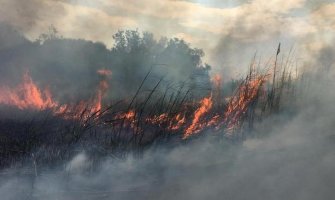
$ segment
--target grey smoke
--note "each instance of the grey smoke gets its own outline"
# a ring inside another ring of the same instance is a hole
[[[222,141],[213,141],[210,131],[207,137],[170,149],[152,149],[144,154],[142,159],[130,157],[123,160],[112,158],[105,158],[98,171],[87,171],[90,167],[91,159],[86,152],[80,152],[70,161],[51,168],[44,168],[37,163],[37,176],[29,171],[34,169],[33,163],[22,168],[11,168],[1,171],[0,177],[0,198],[5,200],[28,199],[42,200],[47,199],[172,199],[242,199],[291,199],[297,200],[332,199],[334,195],[335,177],[334,169],[335,165],[334,132],[335,107],[333,90],[335,85],[334,78],[333,63],[334,49],[330,47],[322,50],[320,55],[315,57],[318,61],[314,68],[326,67],[327,70],[317,71],[318,75],[310,80],[312,84],[305,91],[303,98],[297,100],[298,112],[293,116],[287,113],[267,119],[260,124],[255,138],[248,139],[240,145],[235,145]],[[239,42],[230,38],[223,38],[217,52],[223,52],[226,58],[237,59],[242,58],[249,59],[255,51],[254,47]],[[27,1],[12,3],[4,1],[13,8],[21,9],[28,7],[32,12],[27,13],[22,12],[23,16],[29,16],[27,22],[16,22],[25,29],[30,29],[35,23],[34,19],[38,17],[39,7],[35,4],[23,3]],[[15,74],[17,68],[13,71],[1,68],[0,70],[18,78]],[[224,52],[225,48],[229,43],[236,52],[232,52],[229,48]],[[249,52],[238,51],[250,46]],[[10,18],[10,13],[4,17]],[[275,50],[276,45],[270,45]],[[18,23],[24,23],[23,27]]]
[[[248,139],[240,145],[235,145],[222,141],[213,141],[210,131],[207,137],[170,149],[163,148],[150,150],[140,159],[130,156],[125,159],[106,158],[98,171],[87,173],[87,169],[91,159],[83,151],[62,167],[43,171],[37,177],[31,176],[25,176],[23,172],[12,169],[1,175],[0,192],[2,199],[133,199],[248,199],[290,199],[299,200],[330,199],[334,196],[335,176],[333,170],[335,166],[335,151],[334,147],[335,139],[334,133],[335,105],[333,101],[335,96],[330,91],[335,85],[333,72],[322,76],[322,81],[313,81],[304,97],[298,100],[298,113],[294,116],[284,113],[265,120],[258,127],[256,137]]]

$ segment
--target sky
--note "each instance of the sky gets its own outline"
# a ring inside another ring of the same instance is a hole
[[[230,73],[240,69],[248,63],[256,52],[260,56],[267,58],[274,55],[280,41],[282,45],[282,52],[286,53],[293,47],[296,53],[297,60],[303,60],[303,62],[312,62],[312,58],[322,49],[334,40],[335,30],[335,0],[292,0],[288,1],[276,0],[154,0],[93,0],[0,0],[0,21],[8,23],[24,33],[29,39],[34,40],[42,33],[47,31],[51,23],[64,37],[85,39],[104,43],[109,47],[113,46],[112,36],[116,31],[124,29],[135,29],[152,32],[158,38],[162,36],[181,38],[191,43],[192,47],[202,48],[206,52],[205,61],[212,65],[215,71],[225,70]]]

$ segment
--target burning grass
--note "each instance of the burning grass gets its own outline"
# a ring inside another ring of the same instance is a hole
[[[157,82],[156,86],[147,93],[143,92],[143,85],[150,73],[144,78],[135,95],[129,100],[124,100],[111,104],[102,104],[109,86],[107,80],[112,75],[111,71],[103,69],[97,72],[101,79],[93,99],[83,100],[76,104],[61,104],[53,98],[49,90],[39,88],[29,75],[29,73],[25,73],[22,83],[15,88],[1,87],[0,104],[9,108],[24,112],[28,110],[43,113],[44,119],[40,117],[36,120],[19,122],[2,120],[1,126],[3,133],[0,141],[2,148],[0,154],[4,161],[16,156],[29,155],[36,150],[44,149],[49,158],[39,158],[43,160],[63,159],[71,156],[69,149],[80,144],[105,154],[123,155],[130,151],[141,151],[154,144],[165,143],[170,140],[174,143],[178,143],[210,133],[223,138],[238,140],[244,139],[245,133],[251,131],[255,118],[260,118],[272,113],[274,107],[279,105],[281,96],[283,96],[284,86],[292,78],[286,78],[284,72],[281,78],[281,86],[277,89],[267,89],[265,84],[269,84],[269,73],[256,73],[254,69],[250,69],[248,76],[240,81],[234,92],[227,96],[222,96],[222,81],[220,76],[214,75],[211,94],[196,101],[189,94],[189,90],[182,94],[182,88],[168,98],[158,90],[161,80]],[[28,128],[17,130],[15,126],[23,126]],[[39,156],[34,155],[34,160]],[[15,147],[14,150],[8,146]]]

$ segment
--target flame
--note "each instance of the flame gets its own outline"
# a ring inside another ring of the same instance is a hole
[[[186,130],[184,134],[183,139],[185,139],[194,134],[197,133],[203,129],[205,125],[201,123],[200,124],[201,117],[203,117],[212,107],[212,96],[208,97],[206,97],[200,101],[200,107],[195,111],[193,120],[191,124]]]
[[[150,117],[146,118],[146,121],[152,124],[155,124],[160,126],[168,120],[168,114],[165,113],[161,113],[163,114],[152,116],[154,117]]]
[[[241,123],[243,118],[254,100],[258,98],[258,94],[266,78],[266,75],[247,77],[238,88],[235,94],[227,99],[226,111],[211,112],[214,103],[220,102],[221,78],[219,75],[215,75],[212,79],[214,85],[217,91],[213,90],[212,94],[208,97],[203,98],[199,103],[193,114],[192,121],[187,122],[186,118],[187,108],[193,107],[194,104],[185,103],[178,113],[162,113],[152,116],[143,117],[146,123],[157,126],[167,131],[174,132],[183,133],[183,140],[203,130],[207,127],[214,127],[218,128],[224,125],[227,135],[231,134]],[[88,100],[83,100],[76,104],[61,104],[53,99],[51,92],[47,88],[42,89],[37,86],[28,73],[24,73],[22,83],[12,88],[5,86],[0,87],[0,104],[14,106],[22,110],[27,109],[40,110],[44,110],[48,109],[52,111],[55,116],[59,116],[65,119],[80,120],[84,122],[89,119],[99,120],[102,115],[103,101],[109,88],[108,79],[112,73],[110,70],[102,69],[97,71],[101,78],[94,97]],[[144,130],[140,126],[140,117],[136,117],[136,110],[127,110],[112,117],[112,123],[120,127],[131,127],[137,133]],[[119,123],[121,119],[123,123]]]
[[[102,79],[99,84],[96,94],[94,98],[88,101],[80,101],[78,104],[74,105],[63,105],[56,110],[55,113],[63,116],[63,118],[68,119],[81,119],[85,120],[92,116],[97,116],[101,114],[102,106],[102,101],[105,96],[109,86],[107,79],[112,73],[112,71],[104,69],[97,70],[97,74],[101,75]]]
[[[266,76],[260,76],[253,79],[247,79],[243,85],[242,83],[235,96],[231,97],[228,103],[226,112],[224,114],[224,122],[226,125],[226,130],[228,134],[232,134],[231,133],[239,124],[241,120],[241,119],[247,111],[249,105],[257,98],[259,90],[265,80]]]
[[[103,76],[103,79],[100,81],[98,89],[96,95],[95,99],[93,101],[93,105],[91,109],[90,114],[94,114],[95,113],[100,114],[101,112],[102,106],[102,102],[103,98],[105,95],[109,87],[109,85],[107,79],[112,73],[112,71],[110,70],[105,69],[101,69],[97,71],[98,74]]]
[[[214,126],[218,124],[219,123],[220,115],[219,114],[215,115],[209,122],[208,120],[207,126]]]
[[[94,102],[95,100],[94,105],[92,109],[92,112],[99,112],[100,114],[102,107],[102,100],[106,93],[109,86],[107,81],[106,80],[102,80],[99,84],[98,91],[97,89],[96,99],[95,97]]]
[[[27,71],[23,76],[23,82],[16,87],[15,88],[3,87],[0,88],[0,104],[6,104],[4,105],[14,106],[22,110],[25,109],[42,110],[55,108],[59,106],[58,102],[54,101],[50,92],[48,89],[41,90],[34,82]]]
[[[183,125],[185,124],[186,120],[185,114],[183,114],[179,113],[172,117],[168,117],[170,116],[166,113],[161,113],[163,114],[152,116],[154,117],[149,117],[145,120],[151,124],[156,125],[157,125],[160,127],[166,128],[167,130],[172,131],[176,131],[182,128]]]
[[[106,93],[109,86],[108,84],[107,77],[112,74],[110,70],[98,70],[97,73],[103,76],[103,77],[99,84],[95,97],[90,100],[86,101],[80,101],[77,105],[64,104],[60,104],[52,98],[51,92],[47,88],[43,90],[39,88],[36,84],[32,79],[28,72],[24,73],[21,83],[17,86],[13,88],[6,86],[0,87],[0,104],[12,106],[22,110],[26,109],[39,110],[43,110],[50,109],[53,113],[55,115],[63,117],[65,119],[87,119],[93,115],[97,115],[101,113],[102,105],[102,101]]]
[[[134,110],[130,110],[127,112],[123,112],[116,115],[113,119],[116,120],[126,120],[124,121],[129,122],[134,123],[135,121],[135,112]]]
[[[136,118],[136,114],[135,110],[128,110],[130,111],[120,113],[114,116],[112,121],[114,121],[113,125],[118,126],[122,128],[129,127],[131,127],[134,132],[137,133],[141,132],[143,130],[138,126],[137,122],[139,121]],[[122,123],[119,122],[122,121]]]
[[[174,131],[178,130],[185,124],[186,120],[186,119],[185,115],[182,116],[181,114],[177,114],[174,118],[173,122],[172,120],[169,127],[169,129]]]
[[[67,104],[65,104],[61,106],[54,111],[54,114],[68,120],[82,120],[84,121],[88,119],[94,112],[94,107],[90,106],[88,102],[84,101],[80,101],[79,103],[73,105]]]
[[[134,110],[130,110],[130,111],[121,115],[121,118],[124,118],[128,120],[134,120],[135,115],[135,111]]]

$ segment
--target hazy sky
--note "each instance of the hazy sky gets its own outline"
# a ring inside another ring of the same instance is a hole
[[[216,69],[225,66],[235,67],[235,65],[245,65],[241,60],[249,61],[256,51],[261,55],[266,56],[273,55],[280,41],[283,45],[284,51],[288,51],[293,44],[299,53],[298,58],[309,59],[322,48],[332,42],[335,34],[335,2],[328,0],[317,1],[313,0],[293,0],[287,1],[277,0],[182,0],[63,0],[0,0],[0,21],[4,21],[13,25],[31,39],[36,38],[41,32],[45,32],[52,23],[64,37],[80,38],[104,42],[108,47],[112,46],[112,36],[118,29],[136,29],[153,32],[156,36],[179,37],[193,44],[192,46],[204,49],[206,54],[206,61],[214,65]]]

